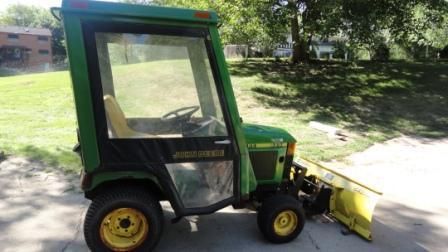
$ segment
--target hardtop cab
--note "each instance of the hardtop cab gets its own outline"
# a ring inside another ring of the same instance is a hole
[[[216,25],[218,21],[215,11],[201,11],[153,6],[146,6],[90,1],[63,1],[61,11],[64,22],[64,26],[67,39],[67,48],[71,69],[71,73],[77,113],[80,143],[82,147],[82,153],[86,174],[100,170],[105,170],[102,164],[107,158],[101,156],[98,146],[101,135],[100,128],[95,125],[100,119],[98,115],[94,113],[95,98],[99,99],[103,97],[100,93],[101,86],[92,83],[101,83],[101,78],[99,74],[99,65],[93,34],[100,30],[104,32],[119,32],[124,30],[128,33],[132,31],[141,34],[145,31],[150,30],[154,33],[180,34],[187,36],[189,31],[195,34],[188,34],[194,37],[202,37],[210,60],[214,79],[224,111],[227,116],[229,130],[236,136],[232,142],[234,149],[239,151],[241,155],[247,156],[247,149],[241,124],[227,69],[222,52]],[[242,159],[239,169],[242,178],[241,194],[248,195],[255,185],[255,180],[249,181],[251,177],[250,163]],[[105,179],[86,178],[90,183],[84,182],[84,188],[88,191]],[[109,78],[104,73],[103,78]],[[175,153],[169,153],[171,157]],[[165,142],[170,140],[164,138]]]

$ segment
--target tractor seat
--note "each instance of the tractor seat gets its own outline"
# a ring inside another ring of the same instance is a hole
[[[113,131],[114,138],[153,138],[158,136],[136,131],[129,127],[125,115],[114,97],[110,95],[104,95],[104,101],[107,118],[109,121],[112,128],[112,133]]]

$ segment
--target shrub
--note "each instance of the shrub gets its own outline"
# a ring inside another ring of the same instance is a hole
[[[383,42],[376,45],[374,45],[373,50],[372,56],[372,60],[379,61],[388,61],[390,58],[390,50],[386,43]]]

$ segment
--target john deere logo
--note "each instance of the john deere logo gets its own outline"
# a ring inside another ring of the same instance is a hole
[[[206,150],[202,151],[186,151],[176,152],[173,156],[174,159],[181,159],[200,158],[206,158],[219,157],[223,157],[224,155],[224,150]]]

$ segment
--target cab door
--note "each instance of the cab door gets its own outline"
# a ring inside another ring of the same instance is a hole
[[[178,216],[212,212],[238,201],[239,153],[220,81],[217,74],[217,67],[210,41],[209,31],[206,26],[191,27],[114,22],[83,21],[83,31],[86,48],[98,143],[101,160],[101,171],[146,171],[156,176],[171,202]]]

